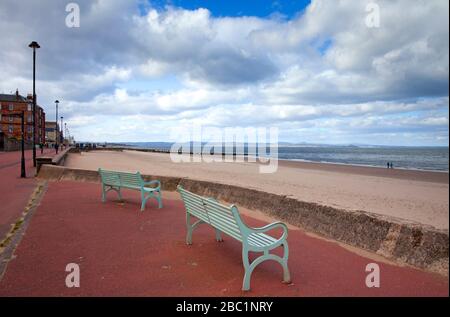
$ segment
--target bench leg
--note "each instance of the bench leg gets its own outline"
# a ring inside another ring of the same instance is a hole
[[[244,269],[245,271],[243,281],[242,290],[245,291],[249,291],[250,289],[250,282],[252,271],[251,267],[250,269],[249,254],[247,248],[243,245],[242,253],[242,257]]]
[[[163,207],[162,202],[162,200],[161,191],[158,191],[158,196],[157,194],[156,198],[158,202],[158,208],[161,209]]]
[[[162,202],[161,192],[159,191],[158,190],[158,195],[156,195],[152,192],[151,192],[146,195],[145,196],[145,192],[141,191],[141,202],[142,200],[141,207],[141,211],[144,211],[146,202],[149,198],[155,198],[158,202],[158,208],[160,209],[163,207]]]
[[[193,230],[192,226],[190,222],[190,214],[188,213],[186,213],[186,229],[187,227],[186,243],[187,245],[191,245],[192,243],[192,234]]]
[[[102,182],[102,202],[105,202],[106,200],[105,186]]]
[[[283,247],[284,251],[282,261],[280,264],[282,265],[283,269],[283,282],[288,284],[291,283],[290,270],[289,272],[288,263],[289,249],[287,241],[286,240],[283,244]]]
[[[106,194],[111,190],[113,190],[117,192],[120,200],[122,200],[121,192],[120,191],[120,187],[117,187],[117,188],[111,185],[104,185],[102,182],[102,202],[105,202],[106,200]]]
[[[243,263],[245,271],[243,282],[242,291],[250,291],[250,283],[251,275],[256,266],[263,262],[267,260],[273,260],[277,262],[282,266],[283,270],[283,283],[291,283],[291,279],[290,274],[287,263],[288,261],[289,248],[288,247],[287,240],[283,242],[284,253],[282,258],[274,254],[270,254],[268,249],[264,251],[263,255],[257,258],[250,264],[248,254],[248,250],[244,244],[242,252]]]
[[[219,242],[223,242],[223,239],[222,239],[220,230],[216,229],[215,228],[216,241]]]
[[[141,209],[139,210],[144,211],[145,209],[146,199],[145,195],[143,191],[141,191]]]
[[[186,226],[187,230],[186,241],[187,246],[192,244],[192,234],[194,229],[200,224],[206,223],[204,221],[200,220],[199,220],[192,224],[190,220],[191,216],[189,213],[186,213]]]

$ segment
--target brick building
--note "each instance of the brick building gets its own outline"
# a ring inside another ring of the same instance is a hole
[[[55,143],[56,138],[58,137],[58,143],[62,143],[61,140],[61,133],[59,128],[59,124],[58,124],[53,121],[47,121],[45,124],[45,138],[46,142],[50,145],[54,145]]]
[[[14,114],[24,112],[25,142],[27,148],[31,148],[33,141],[33,117],[32,113],[33,107],[33,99],[31,93],[26,97],[21,96],[17,90],[15,94],[0,94],[0,150],[15,150],[20,147],[21,133],[21,118],[10,116],[10,114]],[[36,144],[45,143],[45,113],[42,107],[36,105],[36,116],[35,120],[36,132],[35,139]]]

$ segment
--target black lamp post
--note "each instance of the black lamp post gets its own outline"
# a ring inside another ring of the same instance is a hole
[[[23,178],[26,178],[25,163],[25,156],[24,147],[25,149],[24,142],[25,137],[24,120],[24,111],[19,112],[21,113],[14,113],[10,114],[10,116],[15,117],[20,117],[21,119],[21,176],[19,177]]]
[[[33,121],[32,119],[33,126],[33,130],[32,128],[33,134],[33,166],[36,167],[36,122],[35,118],[36,114],[36,103],[35,82],[35,69],[36,53],[36,49],[40,48],[40,45],[36,42],[34,41],[29,44],[29,48],[33,48],[33,108],[32,113],[33,111]]]
[[[61,139],[62,144],[64,143],[64,139],[63,126],[63,116],[61,116],[61,137],[62,141]]]
[[[59,138],[58,129],[58,108],[59,100],[56,100],[55,103],[56,107],[56,111],[55,128],[55,146],[56,154],[58,154],[58,136]]]

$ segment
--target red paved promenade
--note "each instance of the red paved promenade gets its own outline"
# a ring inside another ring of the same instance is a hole
[[[33,192],[36,185],[36,180],[34,179],[35,171],[32,161],[32,151],[28,149],[25,153],[26,165],[26,179],[20,178],[21,151],[7,152],[0,152],[0,189],[1,197],[3,198],[0,204],[0,242],[11,229],[11,224],[15,223],[20,217],[26,206],[32,192]],[[44,155],[49,156],[53,156],[55,151],[50,149],[44,149]],[[41,156],[39,149],[36,153],[38,157]]]
[[[16,258],[11,261],[0,284],[0,296],[78,296],[82,295],[167,296],[390,296],[448,296],[448,278],[408,268],[379,263],[381,270],[381,288],[371,290],[365,286],[365,265],[374,261],[351,252],[334,243],[311,237],[299,230],[289,230],[290,255],[289,264],[294,284],[286,285],[281,283],[282,273],[281,268],[277,263],[266,262],[256,268],[252,277],[252,291],[248,293],[241,292],[243,272],[240,243],[225,236],[225,243],[217,243],[214,238],[214,232],[209,226],[199,226],[194,233],[192,246],[185,246],[185,216],[182,202],[178,200],[164,200],[164,209],[157,209],[155,201],[149,201],[145,212],[139,212],[140,201],[138,192],[124,191],[125,204],[119,203],[113,193],[109,193],[109,201],[103,204],[100,200],[100,185],[80,182],[58,182],[49,184],[48,190],[32,218],[26,234],[15,252]],[[65,268],[68,263],[77,263],[80,267],[80,288],[66,288],[65,283],[66,273]],[[259,226],[266,223],[248,217],[243,217],[250,225]]]

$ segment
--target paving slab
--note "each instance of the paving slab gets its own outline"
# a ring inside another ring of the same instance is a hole
[[[0,241],[2,241],[11,228],[11,225],[15,223],[21,216],[37,183],[34,177],[35,173],[35,169],[32,163],[32,151],[28,149],[25,153],[26,165],[26,174],[27,178],[20,178],[21,151],[7,152],[0,152],[0,190],[1,194],[0,211]],[[43,155],[50,156],[54,155],[54,150],[49,149],[45,149]],[[36,156],[41,156],[39,149]]]

